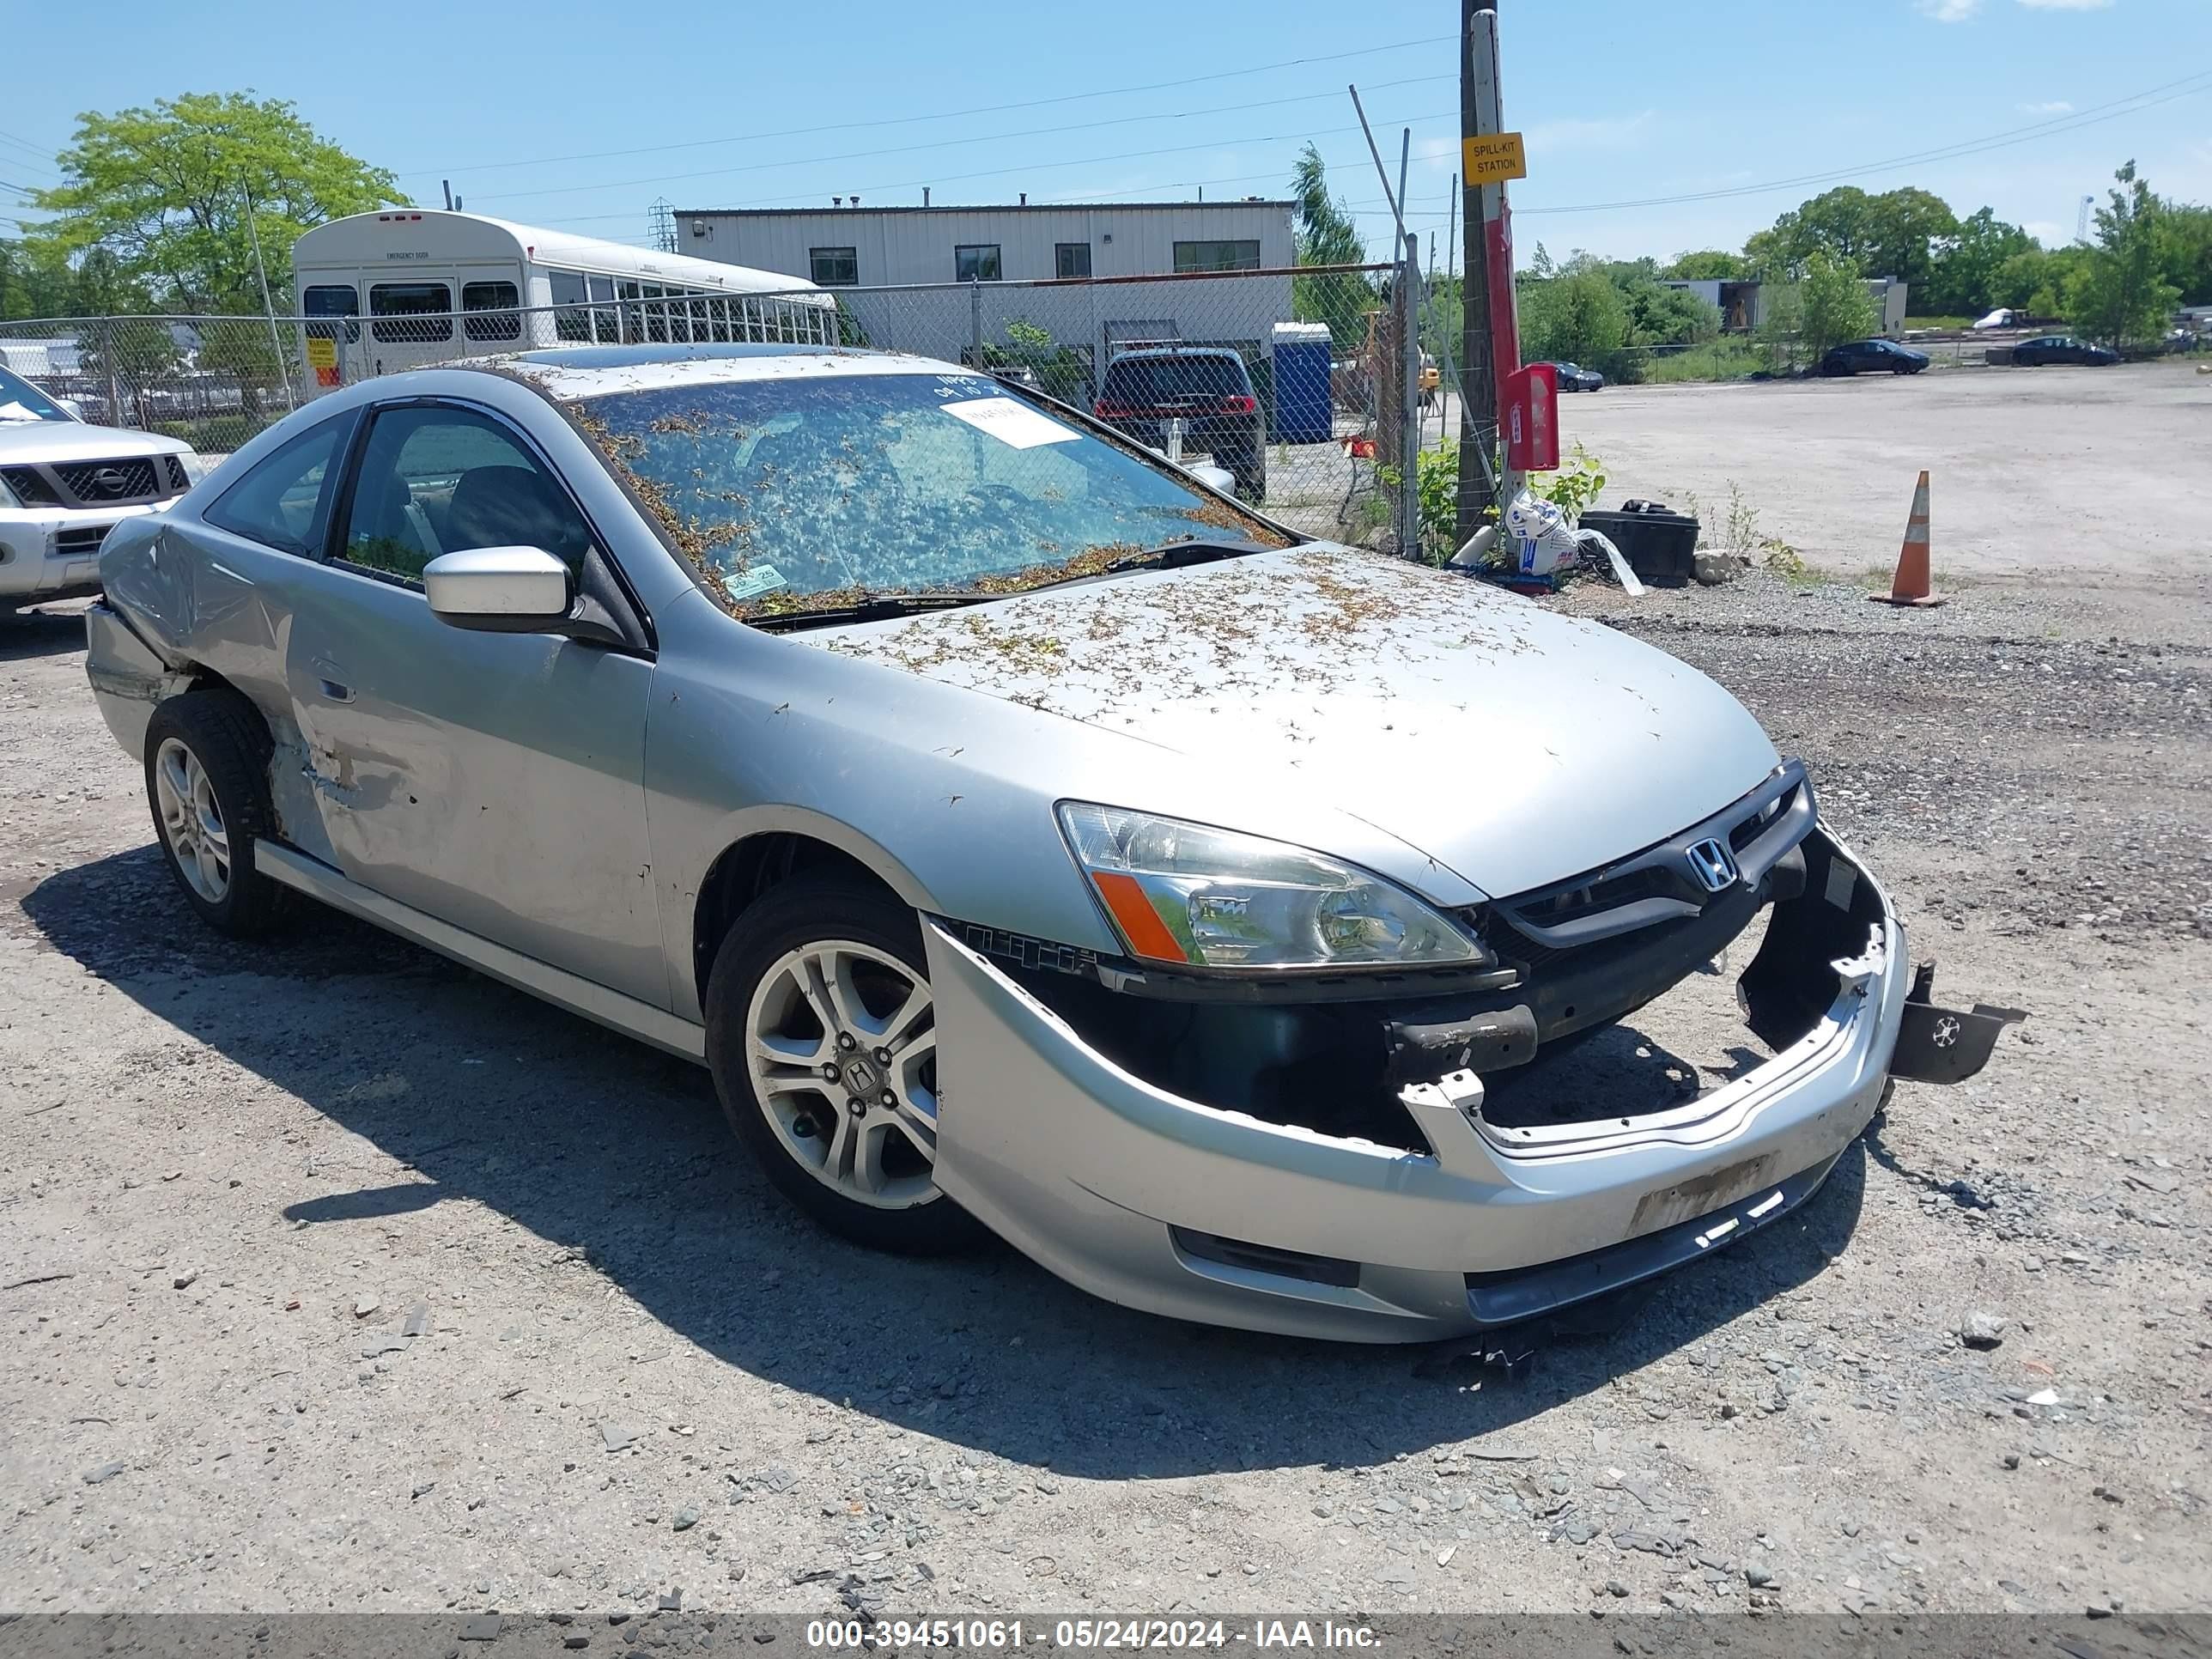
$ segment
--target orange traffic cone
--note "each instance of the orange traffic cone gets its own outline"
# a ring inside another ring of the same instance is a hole
[[[1919,473],[1907,526],[1890,592],[1869,594],[1869,599],[1901,606],[1929,607],[1942,605],[1946,600],[1931,593],[1929,503],[1929,473],[1924,470]]]

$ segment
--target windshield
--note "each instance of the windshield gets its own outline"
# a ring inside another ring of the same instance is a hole
[[[1012,395],[991,378],[948,368],[944,373],[781,377],[617,393],[584,400],[580,416],[688,555],[726,592],[741,617],[855,602],[863,596],[1010,592],[1101,571],[1119,558],[1170,542],[1209,536],[1287,546],[1290,538],[1165,470]]]
[[[52,399],[22,378],[4,368],[0,368],[0,422],[37,421],[69,422],[73,418]]]

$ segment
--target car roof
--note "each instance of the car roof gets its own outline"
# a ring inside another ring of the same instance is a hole
[[[767,343],[643,343],[557,348],[469,361],[454,366],[520,375],[548,394],[565,401],[613,393],[732,382],[865,375],[937,374],[988,379],[982,372],[939,360],[902,353],[830,346]]]
[[[1110,359],[1109,367],[1125,362],[1183,358],[1200,356],[1233,358],[1242,362],[1242,356],[1234,348],[1219,346],[1176,345],[1172,346],[1139,348],[1117,353]]]

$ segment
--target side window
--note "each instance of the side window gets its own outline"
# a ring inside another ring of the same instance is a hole
[[[348,284],[314,284],[305,288],[301,301],[304,313],[308,318],[356,318],[359,313],[359,298],[355,286]],[[350,343],[360,340],[360,324],[349,320],[344,323],[310,322],[305,326],[308,337],[343,338]]]
[[[520,314],[513,309],[519,302],[517,284],[507,282],[489,281],[465,283],[462,289],[462,307],[465,313],[464,325],[465,336],[471,340],[508,340],[520,337]]]
[[[425,405],[388,409],[375,416],[354,488],[341,558],[356,566],[418,582],[427,562],[446,552],[494,546],[532,545],[559,557],[579,576],[592,538],[588,527],[559,483],[506,428],[485,415],[455,406]]]
[[[452,290],[444,282],[374,283],[369,289],[369,309],[373,318],[370,332],[377,342],[389,343],[438,342],[452,338]]]
[[[203,516],[210,524],[278,550],[312,558],[319,555],[342,442],[352,422],[349,415],[322,422],[289,440],[246,472],[206,509]]]

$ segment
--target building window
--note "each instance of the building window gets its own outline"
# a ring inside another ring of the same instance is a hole
[[[1060,278],[1084,278],[1091,276],[1091,247],[1088,242],[1055,244],[1055,276]]]
[[[1260,242],[1255,240],[1199,240],[1175,242],[1173,250],[1174,269],[1176,272],[1217,271],[1254,270],[1260,269]]]
[[[1001,281],[1000,245],[961,245],[955,247],[955,277],[959,282]]]
[[[853,246],[824,246],[810,248],[811,278],[817,285],[824,287],[857,285],[857,249]]]

